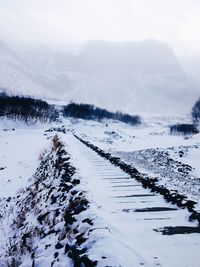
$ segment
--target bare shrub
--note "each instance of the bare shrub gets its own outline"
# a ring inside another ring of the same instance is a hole
[[[198,129],[197,128],[194,124],[174,124],[176,125],[171,125],[170,128],[170,134],[183,134],[181,135],[195,134],[199,133]]]
[[[53,150],[56,151],[61,145],[61,143],[58,136],[59,135],[55,135],[53,138],[52,143],[53,141]]]

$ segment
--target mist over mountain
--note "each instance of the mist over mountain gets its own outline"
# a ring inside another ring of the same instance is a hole
[[[130,42],[108,43],[101,41],[93,41],[86,44],[84,48],[76,58],[73,62],[74,62],[75,66],[69,66],[74,67],[82,72],[94,73],[96,74],[100,73],[104,73],[108,71],[112,72],[129,73],[132,71],[138,71],[146,74],[155,73],[176,73],[181,74],[181,68],[172,51],[166,44],[152,40],[147,41],[139,42]]]
[[[139,112],[148,113],[180,114],[189,112],[193,104],[199,96],[198,84],[185,74],[172,50],[167,44],[153,40],[147,40],[140,42],[126,42],[112,43],[101,41],[93,41],[89,42],[83,46],[78,47],[73,51],[69,49],[55,49],[44,47],[18,50],[12,51],[4,44],[0,45],[0,61],[1,65],[0,76],[0,87],[26,94],[40,96],[47,99],[52,99],[64,101],[72,101],[90,103],[112,110],[120,110],[131,113]]]
[[[180,61],[183,67],[183,69],[185,72],[186,73],[193,78],[200,81],[200,55],[195,55],[197,56],[187,56],[180,58]]]
[[[0,40],[0,89],[5,91],[9,93],[16,93],[22,95],[31,95],[41,97],[45,95],[46,95],[46,93],[43,87],[38,83],[37,78],[35,72],[24,63],[21,59],[19,55],[6,44]]]

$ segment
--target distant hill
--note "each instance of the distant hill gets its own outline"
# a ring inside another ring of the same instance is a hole
[[[153,40],[147,40],[140,42],[128,42],[112,43],[100,41],[92,41],[77,49],[75,53],[69,53],[64,49],[53,49],[45,47],[17,51],[14,56],[7,52],[0,51],[0,62],[2,66],[0,73],[0,87],[5,87],[13,89],[17,88],[22,92],[27,92],[33,95],[40,95],[46,98],[67,101],[72,101],[92,104],[115,111],[119,110],[130,113],[151,113],[178,114],[189,113],[194,103],[199,96],[199,91],[198,84],[189,78],[185,74],[172,50],[167,44]],[[2,54],[7,56],[1,57]]]
[[[189,56],[181,58],[180,59],[181,63],[183,66],[184,71],[189,75],[195,79],[200,81],[200,55],[196,56]]]
[[[45,89],[37,82],[37,74],[32,71],[20,58],[9,46],[0,40],[0,90],[6,90],[6,92],[14,93],[25,95],[30,95],[34,96],[43,97],[46,95]]]
[[[78,56],[73,60],[74,66],[69,66],[74,68],[74,70],[79,70],[82,72],[86,72],[99,74],[99,72],[106,73],[104,72],[110,71],[127,72],[129,73],[133,71],[141,72],[146,74],[157,73],[162,73],[183,74],[180,66],[172,50],[169,46],[164,43],[152,40],[147,41],[139,42],[129,42],[109,43],[101,41],[92,41],[86,44],[85,46]]]

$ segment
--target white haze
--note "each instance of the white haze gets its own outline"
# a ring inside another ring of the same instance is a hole
[[[90,103],[113,110],[119,110],[131,113],[188,114],[199,95],[198,83],[186,75],[183,70],[173,51],[167,44],[153,40],[147,40],[140,42],[108,42],[98,41],[88,42],[79,52],[67,54],[66,51],[51,49],[44,47],[33,49],[20,50],[15,48],[15,52],[5,44],[0,44],[0,88],[6,88],[7,91],[40,97],[47,99],[58,100],[66,103],[70,101]]]
[[[140,41],[146,39],[156,39],[168,43],[175,51],[179,55],[189,55],[200,54],[200,35],[199,31],[200,25],[200,2],[196,0],[97,0],[23,0],[0,0],[0,36],[7,42],[19,42],[56,45],[61,44],[84,42],[90,40],[125,41]]]
[[[0,88],[4,88],[8,91],[41,97],[49,99],[90,103],[114,110],[120,110],[133,113],[138,112],[165,113],[189,113],[194,103],[200,95],[199,87],[200,45],[200,36],[199,32],[200,20],[199,14],[200,8],[200,2],[196,0],[111,0],[11,0],[0,0]],[[104,40],[90,42],[90,40]]]

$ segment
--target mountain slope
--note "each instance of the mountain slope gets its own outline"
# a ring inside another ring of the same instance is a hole
[[[3,72],[0,85],[6,82],[7,88],[19,88],[18,84],[23,92],[25,87],[32,95],[40,95],[49,99],[61,100],[66,102],[71,100],[77,102],[91,103],[114,111],[119,110],[126,112],[133,113],[138,112],[143,113],[184,114],[189,113],[193,104],[199,96],[198,84],[186,76],[183,71],[171,48],[164,43],[152,40],[140,42],[111,43],[100,41],[93,41],[86,44],[79,52],[73,53],[69,53],[60,49],[38,48],[22,51],[18,55],[28,67],[25,68],[18,64],[11,67],[8,62],[7,57],[2,60]],[[8,77],[14,78],[9,81]]]
[[[16,53],[7,45],[0,40],[0,67],[1,65],[0,72],[0,89],[6,90],[8,92],[16,94],[29,95],[37,96],[42,98],[45,94],[45,90],[37,81],[37,75],[20,60]]]
[[[86,44],[78,56],[73,60],[74,66],[69,66],[69,69],[73,68],[82,72],[98,74],[100,73],[105,73],[108,71],[115,72],[119,72],[124,74],[127,72],[129,73],[133,71],[141,72],[146,74],[157,73],[162,73],[183,74],[180,66],[173,52],[169,46],[164,43],[152,40],[148,40],[141,42],[129,42],[109,43],[101,41],[92,41]],[[66,62],[67,65],[70,61]]]

